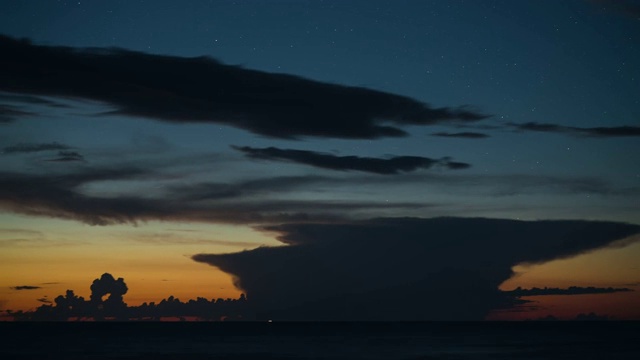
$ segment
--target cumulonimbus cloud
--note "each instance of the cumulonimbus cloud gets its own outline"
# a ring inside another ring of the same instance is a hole
[[[338,156],[330,154],[312,151],[291,149],[281,149],[273,147],[263,148],[254,148],[245,146],[233,148],[243,153],[250,158],[267,160],[286,161],[322,168],[341,171],[358,171],[386,175],[395,174],[414,171],[418,169],[427,169],[436,166],[451,169],[463,169],[471,166],[465,163],[452,161],[449,157],[438,159],[433,159],[425,157],[415,156],[399,156],[388,158],[379,158],[352,156]]]
[[[512,302],[512,296],[499,291],[498,286],[512,275],[512,266],[524,262],[541,262],[570,256],[603,247],[640,231],[640,226],[620,223],[585,221],[524,221],[472,218],[382,218],[365,221],[327,224],[290,224],[270,226],[264,230],[280,232],[280,241],[290,246],[264,247],[232,254],[200,254],[193,256],[194,260],[212,265],[234,276],[237,286],[246,292],[248,298],[255,306],[257,319],[306,320],[480,320],[491,310]]]
[[[223,64],[208,57],[188,58],[149,54],[118,49],[84,49],[38,45],[0,35],[0,79],[0,90],[14,93],[72,97],[102,101],[115,107],[113,113],[145,117],[178,123],[193,122],[227,124],[259,134],[277,138],[324,137],[370,139],[408,135],[401,127],[408,125],[427,125],[453,122],[457,123],[474,122],[489,117],[465,107],[452,108],[446,107],[435,108],[411,98],[364,88],[324,83],[289,75],[268,73]]]

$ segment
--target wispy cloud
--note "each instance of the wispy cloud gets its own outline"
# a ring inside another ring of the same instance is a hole
[[[436,132],[438,133],[433,133],[430,135],[440,137],[456,138],[473,139],[481,139],[491,137],[488,135],[483,133],[473,132],[453,132],[455,133],[447,132]]]
[[[595,137],[605,138],[608,137],[636,137],[640,136],[640,127],[634,126],[599,127],[573,127],[547,123],[527,122],[529,123],[509,123],[506,125],[519,131],[547,132],[550,133],[562,133],[571,135]]]
[[[0,104],[0,124],[4,123],[7,124],[12,122],[22,117],[27,117],[36,115],[35,113],[28,111],[23,110],[17,107],[9,105]]]
[[[85,160],[84,156],[77,152],[73,151],[60,151],[59,150],[57,158],[48,159],[45,161],[52,162],[81,162],[85,161]]]
[[[26,153],[30,153],[48,151],[56,150],[60,151],[64,151],[72,149],[71,146],[55,142],[50,143],[37,143],[33,144],[23,143],[5,147],[2,149],[2,153],[7,154]]]
[[[312,151],[289,149],[281,149],[273,147],[265,148],[254,148],[245,146],[233,148],[243,153],[249,158],[265,160],[287,161],[322,168],[341,171],[357,171],[366,172],[384,175],[389,175],[414,171],[418,169],[427,169],[436,166],[451,169],[464,169],[471,166],[465,163],[453,161],[449,158],[433,159],[425,157],[413,156],[399,156],[388,158],[379,158],[352,156],[340,156]]]

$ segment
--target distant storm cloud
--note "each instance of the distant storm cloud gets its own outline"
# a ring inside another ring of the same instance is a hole
[[[2,153],[6,154],[27,153],[41,152],[46,151],[50,151],[55,150],[64,151],[72,149],[72,147],[67,145],[55,142],[50,143],[23,143],[5,147],[2,149]]]
[[[467,107],[433,107],[408,97],[364,88],[325,83],[289,75],[270,73],[226,65],[207,57],[189,58],[149,54],[119,49],[83,49],[57,46],[42,46],[0,35],[0,91],[28,94],[83,98],[104,102],[114,107],[113,114],[133,115],[177,123],[222,123],[271,137],[291,139],[306,137],[365,139],[406,136],[403,126],[475,122],[489,117]]]
[[[481,139],[491,137],[488,135],[483,133],[473,132],[457,132],[453,133],[449,132],[439,132],[431,134],[432,136],[441,137],[455,138],[474,139]]]
[[[572,127],[546,123],[529,122],[527,123],[510,123],[507,125],[519,131],[549,132],[547,133],[562,133],[572,135],[604,138],[609,137],[640,137],[640,127],[634,126],[601,127]]]
[[[542,262],[572,256],[604,247],[640,231],[640,226],[620,223],[583,221],[525,221],[473,218],[380,218],[363,221],[326,224],[288,224],[269,226],[263,229],[280,233],[279,240],[290,246],[260,248],[231,254],[200,254],[193,256],[193,260],[214,266],[235,277],[236,286],[245,291],[255,307],[257,319],[306,320],[481,320],[490,310],[513,303],[514,296],[500,291],[497,287],[512,275],[512,266],[524,262]]]
[[[384,175],[389,175],[414,171],[420,169],[427,169],[436,166],[451,169],[464,169],[470,167],[469,164],[452,161],[448,158],[434,159],[416,156],[400,156],[388,158],[379,158],[352,156],[338,156],[330,154],[312,151],[289,149],[281,149],[273,147],[263,148],[254,148],[245,146],[233,148],[243,153],[248,157],[256,159],[282,161],[287,161],[326,169],[342,171],[357,171],[366,172]]]

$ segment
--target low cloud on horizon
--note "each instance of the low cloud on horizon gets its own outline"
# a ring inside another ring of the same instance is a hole
[[[245,291],[257,309],[258,317],[282,320],[482,320],[490,310],[512,305],[512,295],[498,291],[498,286],[512,275],[512,266],[524,262],[541,262],[568,257],[608,246],[618,240],[640,232],[640,226],[620,223],[588,221],[525,221],[473,218],[382,218],[358,222],[327,224],[290,224],[267,226],[265,230],[281,233],[279,240],[288,245],[284,247],[266,247],[230,254],[197,254],[193,259],[216,267],[234,276],[237,287]]]

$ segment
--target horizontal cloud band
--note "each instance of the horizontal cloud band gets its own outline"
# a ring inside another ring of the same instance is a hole
[[[463,169],[471,166],[465,163],[451,161],[450,158],[434,159],[416,156],[400,156],[387,159],[366,157],[350,156],[341,156],[311,151],[288,149],[281,149],[273,147],[265,148],[255,148],[244,146],[246,147],[234,147],[235,149],[244,153],[247,157],[266,160],[288,161],[296,163],[308,165],[320,168],[342,171],[347,171],[352,170],[387,175],[413,171],[422,168],[426,169],[436,166],[444,167],[450,169]]]
[[[226,65],[207,57],[189,58],[155,55],[118,49],[83,49],[37,45],[0,35],[0,79],[0,90],[28,94],[85,98],[104,102],[117,108],[112,113],[139,116],[179,123],[192,122],[221,123],[241,128],[259,134],[280,138],[319,137],[372,139],[376,138],[406,136],[406,132],[399,127],[406,125],[427,125],[450,122],[475,122],[488,116],[463,108],[435,108],[411,98],[369,89],[324,83],[284,74],[275,74]],[[17,115],[5,112],[5,122]]]

